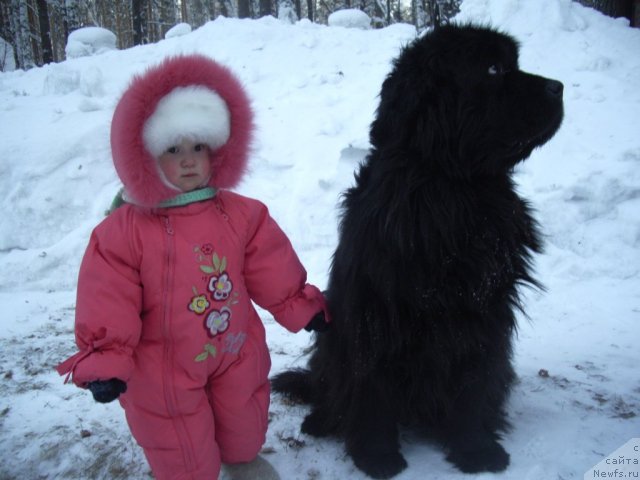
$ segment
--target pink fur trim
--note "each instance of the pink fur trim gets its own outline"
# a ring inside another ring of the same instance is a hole
[[[253,116],[249,100],[242,85],[227,68],[202,55],[186,55],[168,58],[160,64],[135,77],[115,108],[111,128],[111,146],[115,168],[130,198],[142,206],[153,206],[175,195],[175,191],[164,184],[159,177],[155,159],[145,148],[142,134],[145,122],[153,113],[159,100],[178,86],[201,85],[211,89],[224,99],[230,112],[231,124],[230,137],[224,145],[212,153],[213,175],[208,185],[218,188],[231,188],[238,184],[246,170],[253,131]]]

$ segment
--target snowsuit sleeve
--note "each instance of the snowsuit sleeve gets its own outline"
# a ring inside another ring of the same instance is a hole
[[[292,332],[297,332],[306,326],[315,314],[324,311],[327,321],[329,317],[324,296],[316,286],[307,283],[307,274],[287,237],[270,215],[265,205],[257,201],[251,207],[248,236],[245,254],[245,281],[251,298],[260,306],[270,312],[279,323]]]
[[[139,342],[141,331],[141,321],[142,289],[138,267],[139,261],[133,247],[130,230],[126,228],[128,209],[122,208],[112,214],[93,231],[81,264],[78,282],[75,327],[76,343],[80,351],[57,367],[59,374],[68,374],[66,381],[72,376],[73,383],[84,388],[88,382],[117,378],[127,383],[133,370],[133,350]]]

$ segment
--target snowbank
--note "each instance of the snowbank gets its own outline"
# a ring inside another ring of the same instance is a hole
[[[115,50],[117,37],[114,33],[106,29],[99,27],[84,27],[70,33],[67,42],[65,49],[66,57],[68,59],[88,56],[100,54],[110,50]]]
[[[179,23],[167,31],[165,35],[165,39],[183,36],[191,32],[192,28],[189,24],[185,23]]]
[[[330,14],[328,18],[328,25],[332,27],[339,27],[352,28],[367,29],[371,28],[371,18],[363,11],[356,9],[343,9]]]

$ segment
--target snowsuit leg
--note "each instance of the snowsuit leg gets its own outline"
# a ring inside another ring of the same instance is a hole
[[[270,366],[270,358],[265,338],[264,327],[255,314],[255,318],[250,320],[246,339],[239,353],[239,357],[223,374],[211,378],[208,388],[208,393],[212,407],[215,421],[216,437],[223,463],[242,463],[251,461],[258,455],[265,441],[268,424],[268,411],[270,399],[270,388],[268,377]]]
[[[216,433],[212,410],[205,389],[183,389],[174,391],[173,396],[180,399],[180,410],[171,407],[171,399],[167,400],[167,396],[162,379],[162,369],[157,368],[157,362],[137,362],[136,371],[128,385],[127,393],[121,399],[132,434],[143,450],[156,480],[209,480],[218,478],[221,464],[220,451],[216,442]],[[135,379],[145,379],[141,383]]]

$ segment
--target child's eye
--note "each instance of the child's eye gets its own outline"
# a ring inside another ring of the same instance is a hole
[[[178,153],[179,149],[179,147],[175,146],[171,146],[173,147],[169,147],[166,151],[167,153],[174,154]]]
[[[196,146],[195,144],[194,150],[197,152],[203,151],[206,147],[206,145],[202,144],[197,144]]]

